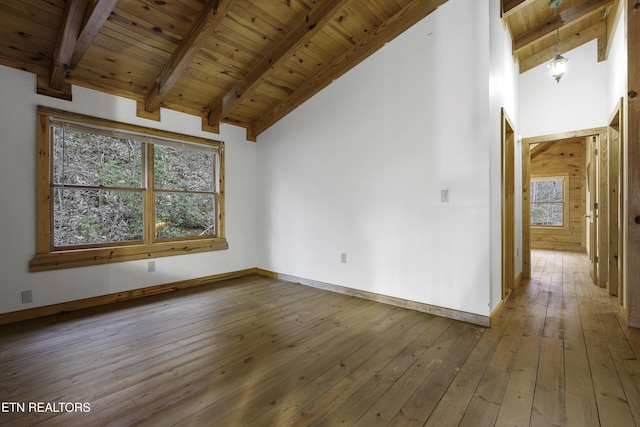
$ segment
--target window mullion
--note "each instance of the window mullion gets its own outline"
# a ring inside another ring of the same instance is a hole
[[[155,215],[155,202],[154,179],[154,161],[153,144],[145,144],[145,168],[146,172],[145,177],[146,178],[145,189],[144,219],[145,223],[145,242],[152,245],[155,241],[155,230],[156,226]]]

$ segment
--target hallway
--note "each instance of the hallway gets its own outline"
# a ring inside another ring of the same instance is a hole
[[[632,426],[640,423],[640,363],[637,357],[640,351],[640,331],[625,327],[621,316],[617,316],[617,298],[610,297],[605,290],[597,287],[589,280],[587,255],[577,253],[536,250],[532,252],[532,278],[519,286],[495,321],[493,327],[485,333],[481,341],[490,340],[496,334],[497,346],[464,417],[481,425],[490,425],[494,416],[484,401],[495,402],[497,414],[496,425],[533,425],[537,426],[574,425]],[[474,402],[484,411],[473,410]]]

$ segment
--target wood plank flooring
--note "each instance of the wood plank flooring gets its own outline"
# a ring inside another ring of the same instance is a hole
[[[640,330],[628,329],[617,313],[617,300],[589,281],[586,255],[548,251],[532,252],[533,278],[516,289],[490,329],[259,276],[231,280],[213,285],[9,325],[0,326],[0,425],[23,426],[239,426],[333,426],[338,425],[383,426],[631,426],[640,424]],[[60,402],[87,403],[89,412],[61,411]],[[30,401],[59,405],[41,413],[29,408]],[[18,404],[26,405],[24,411],[16,410]]]

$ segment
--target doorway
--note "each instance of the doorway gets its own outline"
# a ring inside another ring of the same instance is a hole
[[[606,137],[606,128],[594,128],[577,131],[546,135],[537,137],[524,138],[522,142],[522,244],[523,248],[522,261],[522,278],[531,278],[531,244],[532,240],[531,225],[531,157],[533,149],[540,150],[541,145],[557,141],[581,138],[587,138],[596,135]],[[581,213],[580,221],[583,221],[583,213]],[[581,185],[587,185],[584,181]]]

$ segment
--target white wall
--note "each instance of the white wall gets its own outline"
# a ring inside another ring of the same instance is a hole
[[[624,10],[617,22],[616,28],[607,63],[608,86],[607,111],[611,114],[619,102],[621,97],[625,97],[627,92],[627,51],[624,16]]]
[[[501,279],[492,272],[497,230],[491,226],[490,215],[495,214],[495,203],[489,203],[499,182],[499,114],[489,109],[509,100],[515,110],[515,100],[505,94],[516,84],[505,83],[503,94],[490,106],[489,97],[490,66],[489,1],[451,0],[276,124],[258,138],[258,227],[260,234],[259,267],[272,271],[483,315],[490,314],[490,281]],[[512,71],[495,58],[499,63],[491,77],[510,80]],[[450,203],[440,203],[441,189],[450,190]],[[340,263],[340,253],[347,253],[347,264]]]
[[[597,40],[593,40],[562,55],[570,59],[567,71],[558,84],[552,77],[546,64],[541,65],[520,75],[518,91],[520,102],[520,132],[523,137],[531,137],[604,126],[608,124],[609,109],[608,105],[608,62],[597,62]]]
[[[79,87],[73,87],[73,103],[36,95],[35,76],[29,73],[0,66],[0,198],[2,205],[0,212],[0,313],[8,312],[139,288],[148,286],[255,267],[256,262],[255,174],[256,144],[245,141],[245,130],[222,124],[221,135],[202,132],[200,118],[162,109],[162,122],[157,122],[136,118],[134,101],[92,91]],[[36,105],[44,105],[65,110],[198,136],[225,141],[226,165],[226,232],[230,250],[155,259],[156,271],[148,274],[146,261],[136,261],[89,267],[67,269],[48,272],[28,273],[28,264],[35,252],[35,183]],[[21,304],[21,293],[25,290],[33,290],[33,304]]]

